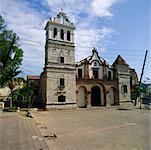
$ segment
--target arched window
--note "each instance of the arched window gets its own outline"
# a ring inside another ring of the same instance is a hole
[[[70,41],[70,31],[67,31],[67,40]]]
[[[53,37],[56,38],[57,36],[57,28],[54,28],[54,30]]]
[[[62,40],[64,40],[64,30],[62,28],[60,34]]]
[[[62,95],[60,96],[58,96],[58,102],[65,102],[66,97]]]

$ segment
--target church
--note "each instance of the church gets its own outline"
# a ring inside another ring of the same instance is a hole
[[[45,28],[46,32],[45,57],[45,62],[44,69],[40,77],[40,93],[41,97],[44,107],[48,108],[57,107],[67,107],[71,108],[76,107],[82,108],[87,107],[111,106],[115,105],[119,105],[126,102],[131,102],[131,97],[133,90],[135,86],[138,82],[137,75],[134,69],[130,68],[129,66],[120,55],[119,55],[115,61],[112,65],[108,64],[104,59],[100,57],[96,49],[94,47],[92,50],[92,55],[76,63],[75,62],[75,56],[74,33],[75,27],[69,20],[64,12],[60,11],[56,17],[52,18],[48,21]]]

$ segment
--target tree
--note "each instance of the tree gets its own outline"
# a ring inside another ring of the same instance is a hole
[[[20,106],[24,106],[22,105],[27,106],[28,106],[29,109],[32,104],[32,98],[33,92],[31,88],[29,87],[28,86],[26,82],[24,82],[24,85],[20,88],[17,89],[12,92],[12,96],[15,101],[16,101],[16,105]]]
[[[8,86],[10,89],[12,94],[13,88],[14,90],[15,81],[17,80],[16,77],[21,71],[18,70],[20,65],[21,65],[23,58],[23,50],[19,48],[19,46],[17,43],[19,39],[19,38],[14,32],[7,29],[6,30],[6,26],[4,22],[4,20],[1,15],[0,18],[0,61],[2,65],[2,67],[0,70],[0,86],[3,87]],[[10,106],[12,106],[12,105],[11,100],[10,102]],[[10,99],[12,100],[12,98]]]

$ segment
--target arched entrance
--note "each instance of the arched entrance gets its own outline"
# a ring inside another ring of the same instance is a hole
[[[91,106],[101,106],[101,99],[100,88],[97,86],[95,86],[91,88]]]
[[[79,108],[87,107],[86,106],[86,89],[84,87],[80,87],[78,90],[78,98],[77,96],[78,100],[78,104],[77,102]]]

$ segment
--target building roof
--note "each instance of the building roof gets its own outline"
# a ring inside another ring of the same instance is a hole
[[[27,76],[27,80],[36,80],[40,79],[40,76],[29,75],[31,76]]]
[[[114,62],[113,65],[117,64],[120,65],[127,65],[128,67],[128,65],[123,58],[119,55],[118,56]]]
[[[78,62],[75,63],[78,65],[82,64],[86,61],[91,62],[92,58],[94,55],[95,53],[100,61],[101,63],[102,61],[102,64],[106,65],[110,67],[111,67],[109,64],[106,60],[99,56],[97,51],[94,47],[92,50],[92,55],[85,58]]]
[[[57,17],[50,18],[50,19],[47,23],[45,29],[46,31],[47,29],[49,25],[49,24],[53,25],[57,25],[61,26],[59,25],[73,29],[75,29],[75,28],[72,22],[70,22],[68,18],[65,13],[64,13],[62,9],[61,10],[56,16]]]

